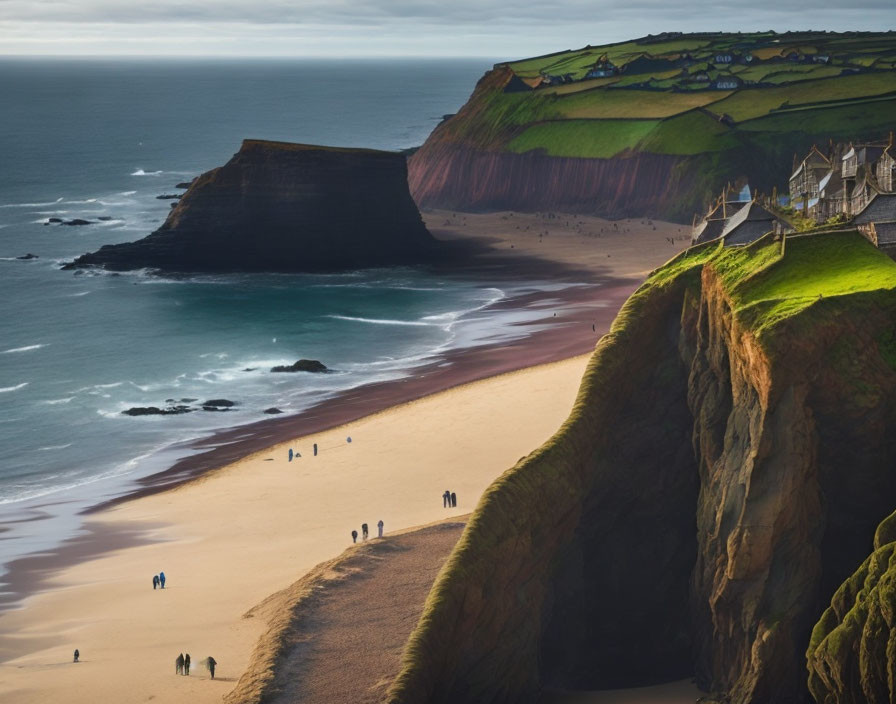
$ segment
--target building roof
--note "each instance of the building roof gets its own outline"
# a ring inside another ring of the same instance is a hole
[[[864,145],[857,151],[858,163],[861,164],[873,163],[877,161],[883,153],[886,147],[885,145]]]
[[[699,244],[716,239],[721,236],[726,221],[720,218],[716,219],[704,220],[695,227],[692,236],[692,244]]]
[[[896,193],[875,193],[867,205],[858,213],[854,219],[855,224],[882,223],[896,223]]]
[[[727,220],[726,225],[721,235],[725,240],[726,244],[744,244],[753,241],[764,234],[773,230],[775,223],[778,219],[776,215],[759,205],[754,201],[752,201]]]
[[[832,164],[829,159],[818,151],[817,147],[813,146],[805,158],[801,161],[799,166],[790,178],[791,180],[795,178],[802,172],[804,168],[809,168],[815,170],[828,170]]]
[[[819,181],[818,188],[820,194],[827,189],[830,191],[827,195],[829,197],[838,190],[842,188],[842,177],[840,169],[832,169]]]

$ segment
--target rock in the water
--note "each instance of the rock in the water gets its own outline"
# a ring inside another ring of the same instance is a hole
[[[316,360],[301,359],[291,365],[280,365],[272,368],[270,372],[304,372],[321,373],[330,371],[324,364]]]
[[[163,415],[175,415],[188,413],[193,410],[187,406],[177,405],[175,406],[169,406],[164,408],[160,408],[152,406],[148,407],[135,407],[122,411],[122,414],[130,416]]]
[[[91,221],[78,218],[69,220],[65,221],[62,224],[69,226],[84,226],[94,223]]]
[[[99,216],[97,219],[100,221],[107,222],[113,220],[113,216]]]
[[[265,415],[266,414],[280,414],[284,412],[278,408],[274,407],[264,410]]]
[[[193,179],[193,181],[185,182],[181,182],[177,184],[176,184],[175,188],[184,189],[188,189],[196,179]]]
[[[29,252],[27,254],[17,257],[18,260],[29,260],[38,259],[39,257]]]
[[[47,223],[59,224],[63,222],[63,219],[58,217],[52,217],[48,218]]]
[[[225,399],[211,399],[213,400],[208,400],[201,404],[204,407],[229,408],[233,407],[237,404],[235,402]]]
[[[156,232],[137,242],[103,246],[99,251],[84,255],[63,268],[98,265],[115,270],[153,268],[168,271],[314,271],[418,263],[435,260],[441,250],[426,229],[408,190],[406,158],[398,153],[248,140],[227,164],[201,175],[173,208],[165,223]]]
[[[156,196],[156,199],[163,200],[169,200],[180,199],[183,194],[162,194]]]

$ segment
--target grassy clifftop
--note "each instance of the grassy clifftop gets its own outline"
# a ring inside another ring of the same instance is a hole
[[[500,114],[502,119],[492,122],[494,145],[518,152],[541,148],[555,156],[612,157],[627,149],[682,155],[731,150],[746,141],[763,141],[763,133],[775,134],[802,125],[805,131],[826,134],[833,139],[891,127],[896,95],[896,38],[893,34],[763,33],[745,34],[686,35],[666,42],[648,38],[497,65],[527,79],[570,81],[556,85],[544,85],[523,93],[495,93],[489,96],[489,114]],[[587,80],[585,75],[603,60],[614,66],[612,76]],[[843,109],[860,106],[855,119],[845,120]]]
[[[700,34],[647,38],[498,64],[486,75],[462,110],[437,129],[411,165],[412,190],[423,204],[464,207],[546,207],[532,196],[553,186],[545,181],[530,193],[523,177],[510,194],[486,185],[467,195],[453,181],[467,179],[484,165],[464,162],[457,150],[522,158],[620,160],[639,155],[651,161],[649,169],[661,169],[671,191],[668,197],[638,171],[623,173],[627,191],[601,189],[596,182],[592,192],[578,192],[576,165],[553,166],[552,180],[560,183],[551,198],[563,207],[609,214],[652,215],[686,220],[731,178],[743,179],[766,192],[785,183],[793,154],[832,140],[883,138],[896,124],[896,35],[889,33],[804,33]],[[417,171],[442,168],[454,173],[436,183]],[[645,185],[651,187],[656,204],[648,213],[640,196]],[[499,166],[516,179],[513,159]],[[600,171],[587,174],[592,181],[606,176]]]
[[[517,701],[533,697],[542,687],[589,688],[632,686],[696,674],[702,686],[744,704],[806,701],[804,653],[819,606],[858,563],[877,522],[890,511],[896,479],[883,472],[896,456],[891,438],[896,427],[896,381],[892,321],[896,308],[896,265],[854,232],[776,241],[769,238],[738,250],[709,245],[687,251],[655,272],[624,306],[610,332],[598,344],[569,418],[553,438],[502,475],[486,492],[458,545],[433,587],[423,617],[406,648],[402,672],[390,691],[390,702]]]

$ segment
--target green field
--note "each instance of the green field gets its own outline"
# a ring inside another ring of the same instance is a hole
[[[860,74],[816,80],[807,80],[787,85],[767,88],[746,88],[714,105],[713,111],[730,115],[734,120],[739,122],[760,117],[787,106],[810,105],[837,101],[861,99],[896,92],[896,72],[889,71]]]
[[[664,215],[684,220],[705,206],[713,192],[732,179],[746,180],[766,193],[785,184],[794,153],[834,140],[882,139],[896,126],[896,34],[886,33],[768,33],[665,35],[496,64],[464,108],[440,128],[439,134],[456,145],[482,151],[523,153],[534,151],[557,157],[610,158],[623,153],[687,157],[689,173],[675,174],[675,190],[688,191]],[[595,67],[613,72],[610,77],[584,78]]]
[[[559,123],[539,123],[529,127],[507,146],[512,152],[523,152],[541,149],[550,156],[565,157],[609,158],[624,150],[636,147],[643,138],[659,125],[659,121],[649,120],[566,120]]]

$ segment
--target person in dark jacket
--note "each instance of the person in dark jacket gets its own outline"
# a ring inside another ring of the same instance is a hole
[[[368,526],[365,522],[362,525],[362,537],[365,542],[368,538],[369,530],[368,531]]]
[[[215,675],[215,670],[217,663],[213,657],[209,656],[206,661],[207,666],[211,676],[211,679],[214,679]]]
[[[159,579],[158,575],[154,575],[153,578],[153,588],[155,591],[159,585]]]
[[[450,496],[451,500],[451,506],[453,507],[457,507],[457,497],[456,493],[452,492],[451,492]]]
[[[159,580],[161,588],[164,589],[165,587],[166,578],[164,572],[160,572],[159,576]]]
[[[185,676],[189,676],[190,666],[190,661],[191,663],[189,652],[184,657],[184,662],[183,673]]]
[[[184,662],[184,657],[182,653],[176,658],[176,674],[181,675],[183,674]]]
[[[74,664],[79,662],[80,653],[78,649],[74,650],[73,660]]]
[[[353,543],[356,543],[357,541],[358,533],[356,530],[352,530],[351,533]]]
[[[442,496],[443,500],[443,507],[449,507],[450,505],[450,493],[447,489],[443,494]]]

